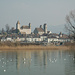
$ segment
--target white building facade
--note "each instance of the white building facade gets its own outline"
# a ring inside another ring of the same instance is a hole
[[[20,27],[20,23],[21,22],[17,21],[16,26],[16,31],[18,29],[21,33],[30,34],[31,34],[31,23],[29,23],[29,26],[22,25],[24,26]]]

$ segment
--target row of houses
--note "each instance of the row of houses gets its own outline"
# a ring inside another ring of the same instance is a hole
[[[1,42],[8,41],[15,42],[19,41],[20,42],[28,42],[33,43],[36,42],[34,43],[41,42],[51,43],[54,42],[68,42],[72,40],[67,36],[69,35],[63,34],[59,33],[61,34],[52,33],[50,34],[44,34],[42,35],[36,34],[22,35],[9,35],[5,37],[5,36],[1,38]]]

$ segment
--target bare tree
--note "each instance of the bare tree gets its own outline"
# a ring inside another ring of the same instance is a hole
[[[7,24],[5,25],[6,29],[7,34],[8,33],[10,29],[9,25]]]
[[[74,39],[75,42],[75,10],[74,10],[72,11],[71,11],[69,15],[66,16],[66,23],[65,27],[67,31],[71,34],[72,34],[72,35]]]

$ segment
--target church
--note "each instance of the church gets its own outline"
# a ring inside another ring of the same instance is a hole
[[[39,28],[35,28],[34,33],[35,34],[43,35],[41,34],[47,34],[47,25],[46,22],[43,26],[43,28],[41,24]]]
[[[21,34],[31,34],[31,23],[28,24],[30,25],[24,25],[20,27],[20,23],[21,22],[17,21],[16,26],[16,31],[18,29],[19,30]]]

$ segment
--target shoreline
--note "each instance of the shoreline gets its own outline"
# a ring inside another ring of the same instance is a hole
[[[36,45],[30,45],[28,46],[15,46],[17,47],[11,46],[0,46],[0,50],[17,50],[15,51],[22,50],[70,50],[72,48],[68,46],[42,46],[38,45],[40,46]]]
[[[9,51],[14,50],[14,51],[23,50],[75,50],[75,42],[73,43],[69,43],[71,42],[66,43],[63,45],[55,46],[57,45],[45,45],[47,46],[36,44],[24,44],[26,43],[22,44],[19,42],[14,43],[10,42],[0,42],[0,50],[11,50]]]

